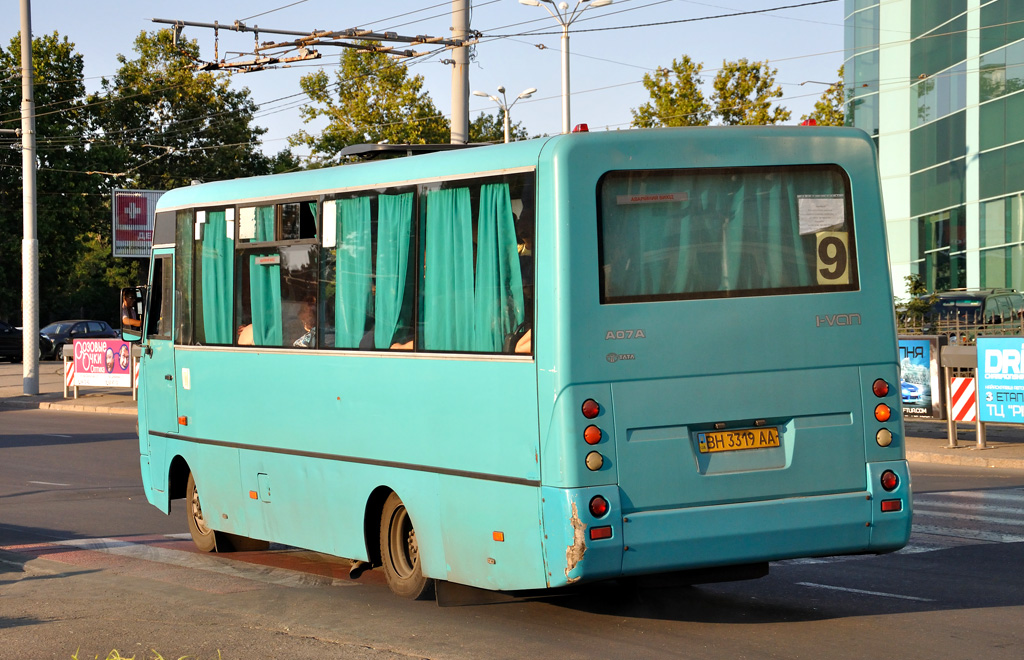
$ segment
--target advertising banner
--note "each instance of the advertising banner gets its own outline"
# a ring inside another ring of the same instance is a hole
[[[938,363],[940,344],[945,338],[938,336],[902,336],[898,338],[901,379],[900,383],[903,412],[905,417],[910,417],[940,419],[944,418],[944,400],[940,367]]]
[[[112,241],[114,257],[148,257],[151,251],[156,203],[163,194],[163,191],[114,189],[113,194],[113,214]]]
[[[118,339],[75,339],[74,344],[74,386],[131,387],[130,347],[128,343]]]
[[[977,337],[978,379],[977,394],[979,419],[984,422],[1024,423],[1024,337]]]

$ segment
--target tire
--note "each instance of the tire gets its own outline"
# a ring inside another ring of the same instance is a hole
[[[193,474],[189,472],[186,495],[186,515],[190,533],[193,541],[199,550],[206,552],[213,552],[217,550],[217,543],[216,532],[208,527],[202,512],[199,496]]]
[[[65,344],[60,344],[55,350],[54,354],[55,358],[54,359],[58,361],[64,361],[64,352]]]
[[[388,586],[393,593],[401,597],[416,600],[424,600],[434,597],[434,580],[423,576],[418,546],[412,520],[404,504],[396,493],[391,493],[385,502],[381,516],[380,535],[381,558]]]

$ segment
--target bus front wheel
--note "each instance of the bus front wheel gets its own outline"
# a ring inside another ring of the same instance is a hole
[[[189,529],[192,539],[197,547],[204,552],[213,552],[217,550],[216,532],[207,526],[202,510],[198,492],[193,474],[190,472],[188,476],[186,498],[186,512]]]
[[[412,521],[404,504],[396,493],[391,493],[384,504],[381,520],[380,533],[381,557],[387,583],[391,591],[399,596],[416,600],[425,600],[434,595],[433,580],[425,577],[422,572],[418,545]]]

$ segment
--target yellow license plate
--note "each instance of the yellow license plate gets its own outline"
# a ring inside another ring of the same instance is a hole
[[[730,451],[779,447],[780,439],[777,427],[760,427],[756,428],[738,429],[724,431],[706,432],[698,433],[698,448],[701,453],[712,453]]]

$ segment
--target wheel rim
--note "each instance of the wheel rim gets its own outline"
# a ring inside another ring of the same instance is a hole
[[[210,533],[210,530],[205,521],[202,511],[197,488],[193,490],[192,496],[189,504],[192,518],[198,531],[203,535]]]
[[[393,514],[389,532],[389,542],[392,565],[397,575],[402,578],[408,578],[413,574],[418,563],[418,546],[412,522],[404,506],[400,506]]]

